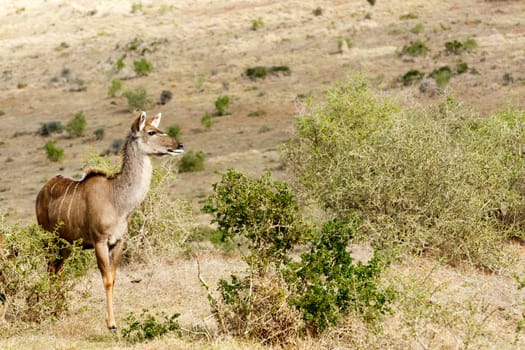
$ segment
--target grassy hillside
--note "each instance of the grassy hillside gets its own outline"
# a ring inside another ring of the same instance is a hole
[[[523,151],[525,28],[520,17],[525,8],[521,1],[350,1],[179,1],[175,4],[146,1],[22,1],[0,3],[0,137],[0,162],[5,163],[0,177],[1,231],[5,237],[23,237],[23,243],[14,248],[7,238],[0,248],[4,289],[8,275],[18,304],[6,310],[6,321],[0,320],[0,348],[114,349],[267,349],[279,346],[221,333],[198,272],[217,298],[219,280],[248,274],[247,240],[225,241],[202,209],[222,173],[231,167],[253,179],[270,171],[273,179],[291,184],[305,222],[319,224],[333,218],[359,217],[360,229],[348,249],[356,261],[369,262],[377,248],[389,259],[378,280],[380,288],[396,290],[389,312],[373,321],[354,311],[342,313],[337,325],[316,336],[293,338],[286,346],[302,349],[334,348],[359,349],[523,348],[524,291],[519,289],[525,266],[523,244]],[[145,108],[150,113],[162,112],[166,131],[181,138],[190,157],[181,162],[156,160],[156,186],[133,220],[128,249],[117,279],[114,302],[119,331],[115,336],[106,330],[103,287],[91,251],[73,263],[64,281],[50,279],[45,272],[45,250],[34,222],[34,197],[45,181],[57,173],[79,178],[86,166],[119,168],[119,149],[138,108]],[[138,329],[131,319],[152,316],[150,324],[160,326],[168,317],[178,313],[178,329],[144,342],[132,343],[124,332]],[[308,240],[291,251],[295,260],[308,249]],[[24,305],[34,306],[25,314]]]

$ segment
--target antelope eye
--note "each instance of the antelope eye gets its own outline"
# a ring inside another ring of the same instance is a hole
[[[148,131],[148,135],[152,136],[156,134],[156,131]]]

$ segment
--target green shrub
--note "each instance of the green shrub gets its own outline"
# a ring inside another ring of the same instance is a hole
[[[423,79],[424,77],[424,73],[423,73],[418,70],[412,69],[403,75],[402,80],[404,86],[408,86],[413,84]]]
[[[143,11],[143,6],[142,2],[133,2],[131,6],[131,12],[134,13],[141,11]]]
[[[70,137],[79,137],[84,135],[86,124],[87,124],[86,119],[82,111],[76,113],[73,119],[66,124],[65,129],[67,133],[68,133]]]
[[[443,87],[447,85],[453,75],[452,71],[449,66],[443,66],[441,67],[436,69],[431,72],[430,75],[436,82],[439,87]]]
[[[463,47],[462,43],[456,40],[452,40],[454,41],[446,42],[445,44],[445,48],[448,53],[457,54],[458,54],[463,51]]]
[[[112,80],[111,85],[108,89],[108,95],[111,97],[115,97],[121,92],[123,85],[121,80],[115,79],[117,80]]]
[[[424,28],[423,24],[419,23],[410,29],[410,31],[411,33],[416,34],[420,34],[424,29]]]
[[[271,127],[267,124],[263,124],[259,129],[259,133],[265,133],[271,131]]]
[[[272,66],[268,67],[262,66],[258,66],[247,68],[245,71],[245,75],[251,79],[251,80],[262,79],[266,78],[268,74],[277,75],[282,74],[286,76],[291,75],[291,71],[289,67],[284,65],[278,66]]]
[[[48,136],[53,133],[60,133],[63,131],[63,127],[60,121],[49,121],[51,122],[42,123],[41,126],[37,132],[40,136]]]
[[[133,63],[135,73],[139,76],[146,76],[153,71],[153,66],[149,61],[144,58],[139,59],[141,60],[135,60]]]
[[[258,19],[252,20],[251,30],[256,31],[263,28],[264,27],[264,23],[262,19],[262,18],[259,17]]]
[[[456,66],[456,71],[455,69],[456,74],[460,75],[468,71],[468,64],[464,62],[459,62]]]
[[[148,97],[146,89],[140,86],[132,90],[126,90],[122,95],[127,99],[128,103],[128,109],[132,112],[139,110],[147,110],[154,106],[154,103],[150,97]]]
[[[511,73],[507,72],[505,73],[504,73],[502,77],[503,83],[505,86],[513,83],[514,81],[514,79]]]
[[[207,129],[211,128],[211,127],[213,123],[212,117],[209,112],[205,112],[201,118],[200,123],[201,121],[201,125],[202,125]]]
[[[61,147],[56,146],[55,141],[49,140],[51,141],[46,142],[44,148],[47,154],[48,159],[54,162],[56,162],[62,159],[64,155],[64,151]]]
[[[335,326],[340,317],[350,311],[354,314],[363,316],[367,319],[373,320],[391,311],[389,304],[395,297],[394,289],[389,288],[383,291],[378,284],[380,276],[385,266],[384,261],[376,252],[373,258],[365,264],[360,262],[356,264],[347,248],[358,227],[358,221],[344,222],[333,220],[325,223],[320,232],[312,236],[309,250],[301,255],[300,262],[289,263],[287,278],[293,289],[291,303],[296,306],[301,313],[311,334],[317,334],[324,331],[331,326]]]
[[[265,110],[259,108],[259,109],[249,112],[247,116],[250,117],[256,117],[263,116],[267,114]]]
[[[181,314],[176,313],[169,317],[163,314],[161,315],[161,319],[159,320],[146,309],[144,309],[139,317],[137,317],[132,313],[130,313],[125,317],[124,322],[126,323],[126,327],[122,329],[121,333],[124,339],[132,344],[140,343],[162,337],[170,332],[174,332],[180,335],[181,329],[177,319]]]
[[[405,55],[416,56],[424,55],[430,51],[426,44],[422,41],[418,39],[417,41],[412,42],[408,45],[404,46],[401,51],[401,55]]]
[[[104,128],[97,128],[93,133],[94,138],[98,141],[103,139],[105,134],[105,132]]]
[[[229,171],[222,175],[221,181],[213,185],[214,192],[208,199],[203,211],[214,216],[213,222],[218,225],[218,229],[223,235],[224,239],[242,236],[248,238],[251,249],[254,251],[252,263],[266,265],[273,261],[283,260],[289,250],[300,240],[302,232],[298,212],[299,208],[295,197],[286,184],[272,181],[269,174],[255,180],[233,170]]]
[[[362,219],[364,234],[372,243],[419,254],[426,253],[452,263],[465,262],[492,270],[505,266],[512,258],[504,242],[509,237],[522,235],[519,227],[524,227],[524,183],[522,171],[525,162],[522,146],[525,142],[525,113],[509,111],[483,118],[470,111],[462,109],[453,99],[448,98],[437,107],[419,112],[401,111],[397,105],[375,96],[361,77],[351,81],[337,86],[327,92],[326,102],[312,107],[310,111],[298,118],[296,136],[287,146],[284,154],[288,168],[294,175],[302,194],[317,201],[322,207],[343,219],[356,212]]]
[[[266,67],[262,66],[258,66],[254,67],[246,68],[245,72],[246,76],[253,80],[266,78],[268,71]]]
[[[478,45],[476,40],[471,38],[467,38],[463,43],[463,47],[465,51],[471,51],[475,49]]]
[[[351,39],[349,38],[339,38],[337,43],[338,49],[341,52],[343,50],[343,46],[346,42],[346,47],[349,48],[351,48],[353,45],[353,43]]]
[[[84,274],[90,266],[94,266],[93,256],[83,251],[79,244],[70,244],[58,238],[55,233],[46,232],[36,225],[21,226],[17,224],[13,225],[7,223],[6,214],[0,214],[0,237],[4,237],[2,244],[2,253],[0,253],[0,294],[5,300],[6,313],[5,317],[6,321],[16,324],[23,322],[40,322],[51,319],[57,319],[66,313],[70,304],[71,293],[78,281],[78,277]],[[48,262],[57,257],[58,251],[63,248],[70,249],[71,255],[65,260],[63,268],[60,274],[48,274]]]
[[[222,116],[226,115],[231,114],[228,110],[230,103],[230,97],[226,95],[222,96],[220,96],[216,99],[215,104],[216,111],[218,116]]]
[[[115,161],[108,157],[99,154],[94,152],[90,152],[88,157],[83,163],[82,168],[88,170],[93,170],[105,174],[110,177],[118,173],[120,169],[120,165]]]
[[[122,56],[117,60],[116,65],[117,71],[118,71],[122,70],[125,66],[125,61],[124,63],[125,56]]]
[[[189,151],[184,153],[184,154],[180,160],[178,168],[180,172],[193,172],[200,171],[204,170],[204,153],[201,151],[196,152],[192,151]]]
[[[416,14],[412,13],[408,13],[404,14],[400,16],[400,20],[408,20],[413,19],[417,19],[420,17]]]
[[[182,134],[180,125],[176,124],[175,124],[168,126],[166,133],[171,137],[177,140],[180,138],[181,134]]]
[[[160,97],[160,101],[159,101],[161,105],[165,105],[167,103],[172,99],[173,95],[173,94],[171,91],[167,90],[163,90],[161,93]]]
[[[281,66],[272,66],[268,68],[268,72],[274,75],[277,75],[282,74],[286,76],[287,76],[291,75],[291,71],[289,67],[284,65],[279,65]],[[347,42],[349,47],[353,46],[352,45],[350,39],[346,39]]]
[[[111,144],[110,148],[107,150],[106,154],[119,154],[122,150],[125,144],[125,140],[123,139],[114,139]]]
[[[368,264],[354,264],[347,247],[358,225],[333,221],[326,223],[319,233],[305,223],[296,198],[287,184],[271,180],[269,173],[258,179],[252,179],[231,169],[222,175],[220,182],[213,185],[213,191],[202,211],[211,215],[222,240],[247,241],[249,251],[243,255],[249,267],[245,277],[231,276],[230,280],[220,279],[218,289],[221,295],[218,299],[209,293],[211,305],[223,333],[251,338],[266,343],[283,345],[293,343],[298,336],[308,333],[315,335],[336,324],[339,317],[349,312],[366,318],[373,319],[386,312],[393,293],[379,291],[378,278],[384,265],[377,254]],[[300,246],[304,252],[299,260],[292,258],[291,252]]]
[[[458,55],[466,51],[471,51],[477,47],[477,43],[474,39],[471,38],[467,39],[463,42],[456,40],[450,41],[445,43],[445,51],[450,54],[453,54]]]

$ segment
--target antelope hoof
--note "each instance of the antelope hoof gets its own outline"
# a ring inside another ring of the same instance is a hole
[[[110,333],[116,334],[117,332],[117,327],[114,325],[110,326],[107,328],[112,332]]]

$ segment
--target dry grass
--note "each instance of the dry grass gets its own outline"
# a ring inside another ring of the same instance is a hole
[[[402,264],[395,264],[386,271],[384,282],[395,286],[399,292],[398,300],[394,304],[394,313],[375,326],[350,316],[320,338],[298,340],[292,348],[303,349],[336,348],[341,349],[477,349],[482,348],[515,349],[524,345],[524,334],[515,331],[525,303],[525,296],[511,277],[499,275],[488,275],[471,268],[455,269],[428,259],[414,258]],[[122,268],[117,282],[115,303],[119,328],[126,326],[121,322],[128,312],[139,314],[144,307],[154,313],[181,313],[180,324],[186,331],[182,338],[171,335],[143,344],[129,345],[121,338],[108,332],[104,320],[104,298],[98,271],[92,270],[73,291],[73,306],[68,315],[56,321],[47,321],[40,325],[9,325],[1,331],[0,349],[42,349],[52,344],[57,349],[95,349],[99,348],[120,349],[157,349],[161,348],[194,349],[271,349],[280,347],[262,346],[256,343],[220,335],[211,315],[206,290],[199,285],[196,261],[179,255],[174,257],[165,256],[156,262],[147,265],[133,264]],[[240,273],[241,260],[210,252],[201,254],[200,259],[203,277],[213,287],[220,278],[225,278],[232,273]]]

